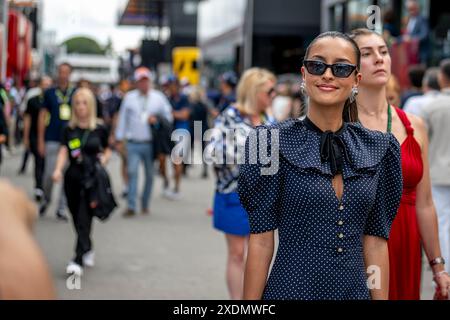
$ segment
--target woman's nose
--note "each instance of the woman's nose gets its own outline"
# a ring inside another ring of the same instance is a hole
[[[326,79],[333,79],[334,77],[333,73],[332,72],[331,68],[327,68],[324,73],[322,77]]]

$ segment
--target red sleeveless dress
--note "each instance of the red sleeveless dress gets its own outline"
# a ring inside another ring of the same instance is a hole
[[[405,112],[399,108],[395,108],[407,132],[407,137],[401,145],[401,156],[403,180],[403,192],[400,205],[397,216],[393,222],[388,243],[390,271],[389,296],[389,300],[420,300],[421,269],[421,259],[422,255],[420,234],[417,221],[416,210],[416,189],[417,185],[421,180],[423,173],[423,166],[420,146],[413,135],[414,131],[408,118]]]

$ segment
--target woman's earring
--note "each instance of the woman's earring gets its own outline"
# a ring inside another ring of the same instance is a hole
[[[303,95],[307,94],[306,93],[306,86],[304,80],[301,84],[300,88]]]
[[[352,90],[350,97],[350,101],[351,103],[355,102],[356,98],[356,97],[358,94],[358,89],[357,87],[353,87]]]

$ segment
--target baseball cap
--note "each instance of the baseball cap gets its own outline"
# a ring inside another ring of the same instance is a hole
[[[227,71],[221,75],[221,80],[225,82],[231,86],[234,87],[237,85],[238,80],[236,74],[232,71]]]
[[[150,79],[151,79],[151,72],[148,68],[144,67],[140,67],[136,69],[134,73],[134,79],[135,81],[139,81],[145,78]]]
[[[167,83],[177,83],[179,82],[177,76],[172,74],[170,75],[169,75],[167,79]]]

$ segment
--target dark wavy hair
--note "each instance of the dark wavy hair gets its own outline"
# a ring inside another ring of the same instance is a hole
[[[361,54],[358,46],[356,42],[349,36],[343,33],[335,31],[328,31],[321,34],[314,39],[309,45],[306,50],[304,60],[308,59],[309,55],[311,49],[318,40],[325,38],[337,38],[342,39],[350,43],[353,47],[356,59],[357,73],[360,69],[361,61]],[[343,114],[343,118],[345,122],[358,122],[358,112],[356,100],[351,103],[350,98],[348,98],[344,105]]]

